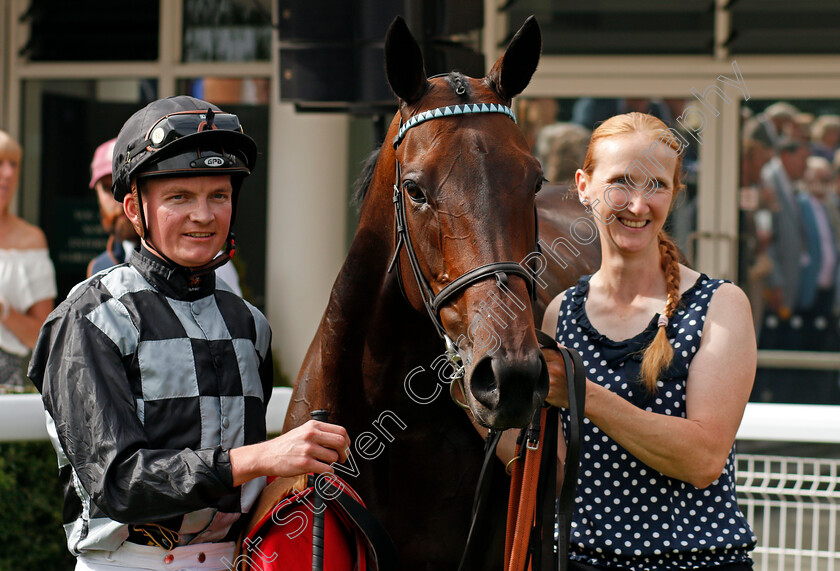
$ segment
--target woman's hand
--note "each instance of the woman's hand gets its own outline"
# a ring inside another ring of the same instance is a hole
[[[561,408],[568,408],[569,404],[567,385],[564,362],[558,350],[549,348],[542,351],[547,363],[550,383],[548,395],[545,401],[553,406]]]
[[[559,351],[553,348],[542,349],[548,368],[550,382],[549,391],[546,401],[553,406],[561,408],[568,408],[568,394],[564,363]],[[558,321],[560,307],[566,294],[561,293],[550,302],[545,311],[541,329],[554,339]]]

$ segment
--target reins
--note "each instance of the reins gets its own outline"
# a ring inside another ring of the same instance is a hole
[[[517,451],[512,464],[505,547],[505,571],[566,571],[572,518],[578,478],[585,398],[585,371],[580,355],[575,351],[558,346],[551,337],[537,329],[537,337],[541,347],[556,349],[563,359],[568,389],[570,418],[563,481],[558,494],[556,490],[557,467],[556,456],[557,444],[560,436],[559,409],[546,405],[537,410],[529,427],[522,430],[517,441]],[[485,456],[474,500],[472,519],[467,540],[458,571],[472,571],[476,550],[481,548],[474,534],[477,523],[485,514],[489,493],[492,486],[493,465],[496,461],[495,452],[501,433],[491,430],[485,443]],[[555,516],[557,523],[557,538],[554,542]]]

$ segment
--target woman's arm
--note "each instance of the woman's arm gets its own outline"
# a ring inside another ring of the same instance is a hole
[[[0,321],[8,329],[29,349],[33,349],[36,343],[40,329],[54,306],[54,299],[51,297],[37,301],[23,312],[19,311],[4,301],[0,303]],[[45,236],[41,229],[15,217],[14,218],[15,238],[12,246],[24,250],[44,250],[48,247]],[[51,266],[50,279],[54,279]],[[56,290],[52,289],[53,296]]]
[[[24,313],[18,311],[4,302],[0,315],[8,313],[2,320],[2,324],[8,328],[22,343],[31,349],[33,349],[37,340],[39,331],[47,317],[54,307],[54,299],[45,299],[39,301],[34,304]]]
[[[587,382],[586,403],[586,416],[613,439],[648,466],[668,476],[685,481],[699,488],[705,488],[720,476],[733,444],[752,388],[756,367],[756,343],[749,303],[744,293],[733,284],[723,284],[713,295],[704,325],[701,345],[690,366],[686,389],[686,417],[669,416],[640,409],[614,393],[591,382]]]

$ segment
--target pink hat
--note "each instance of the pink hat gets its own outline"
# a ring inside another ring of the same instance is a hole
[[[116,137],[102,144],[96,149],[90,166],[91,172],[91,179],[89,185],[90,188],[94,188],[97,181],[107,175],[112,174],[112,160],[114,147],[116,142]]]

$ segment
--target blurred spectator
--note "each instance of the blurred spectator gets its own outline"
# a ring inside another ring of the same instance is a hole
[[[809,151],[807,142],[782,137],[776,144],[776,155],[761,170],[762,184],[773,191],[767,205],[771,210],[767,221],[757,217],[761,232],[770,232],[770,242],[766,251],[772,265],[765,292],[765,304],[758,343],[759,349],[780,350],[803,350],[803,313],[801,289],[807,289],[810,282],[802,287],[804,270],[812,263],[808,249],[811,243],[806,236],[803,219],[802,202],[798,196],[806,168]],[[758,368],[753,392],[759,400],[778,402],[797,402],[799,388],[789,382],[791,374],[810,374],[799,370]]]
[[[56,291],[54,267],[48,255],[46,238],[41,230],[11,213],[10,206],[18,185],[22,152],[20,145],[5,132],[0,131],[0,392],[22,392],[27,385],[25,370],[29,353],[34,346],[40,328],[53,307]]]
[[[91,178],[89,186],[96,191],[100,212],[101,224],[109,237],[105,250],[90,262],[87,269],[87,277],[118,264],[124,263],[128,258],[133,250],[139,246],[139,237],[131,223],[125,215],[122,204],[114,199],[111,189],[113,183],[112,172],[112,162],[113,150],[116,139],[112,139],[98,146],[95,152],[91,164]]]
[[[576,170],[583,164],[591,134],[591,130],[574,123],[557,123],[544,127],[537,135],[534,153],[542,166],[545,178],[552,183],[558,184],[569,185],[573,183]]]
[[[821,115],[814,121],[811,132],[811,150],[812,154],[822,157],[830,162],[834,160],[834,156],[840,142],[840,116],[836,115]]]
[[[547,125],[553,124],[557,119],[559,106],[555,98],[538,98],[532,99],[520,98],[516,103],[516,113],[519,123],[530,149],[533,151],[536,143],[536,139],[540,131]]]
[[[840,251],[840,198],[837,193],[837,171],[831,162],[821,157],[812,155],[808,158],[805,177],[805,185],[811,194],[818,195],[827,211],[832,228],[835,235],[838,251]]]
[[[773,156],[776,138],[773,131],[774,127],[763,115],[758,115],[753,117],[745,118],[742,129],[742,135],[743,139],[750,139],[755,140],[761,143],[770,150],[769,154]]]
[[[116,139],[112,139],[100,145],[95,151],[90,167],[91,173],[90,188],[96,190],[102,226],[109,236],[105,251],[100,254],[89,263],[87,270],[87,277],[118,264],[126,262],[132,253],[139,245],[140,239],[135,229],[125,214],[122,203],[115,200],[112,193],[112,164],[113,150]],[[237,295],[242,296],[238,275],[231,261],[216,269],[216,273]]]
[[[809,150],[806,143],[792,139],[781,139],[777,145],[777,155],[764,166],[761,173],[763,184],[774,190],[775,208],[771,221],[772,239],[768,252],[773,263],[773,270],[771,274],[767,299],[767,309],[776,317],[787,320],[796,306],[799,294],[799,282],[802,269],[808,260],[799,204],[796,196],[797,186],[804,176]]]
[[[798,113],[790,124],[787,125],[787,129],[784,134],[789,138],[805,142],[810,144],[811,140],[811,131],[814,120],[813,114],[807,113]]]
[[[789,103],[785,102],[776,102],[767,107],[758,117],[759,121],[764,125],[774,145],[791,129],[790,125],[794,122],[795,118],[799,113],[798,109]]]
[[[768,251],[772,238],[771,224],[772,212],[775,208],[775,193],[762,185],[761,174],[762,168],[775,155],[766,137],[766,129],[755,119],[746,120],[743,130],[744,136],[742,144],[739,197],[741,237],[739,253],[741,272],[740,280],[750,300],[757,337],[760,333],[760,326],[764,308],[764,296],[767,285],[767,279],[773,267]]]
[[[800,193],[798,197],[800,204],[808,251],[808,260],[803,269],[800,281],[798,307],[803,320],[803,348],[810,350],[836,350],[836,336],[831,317],[833,313],[838,258],[837,235],[831,221],[831,216],[826,205],[829,191],[833,186],[834,173],[829,162],[822,157],[810,156],[807,160],[807,165],[803,179],[804,192]]]

